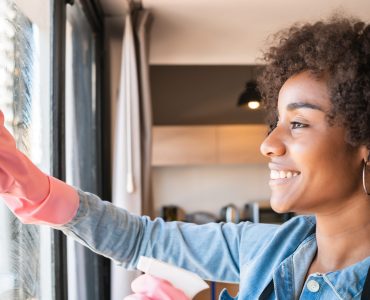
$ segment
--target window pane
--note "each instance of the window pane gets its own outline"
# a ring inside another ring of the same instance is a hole
[[[66,159],[67,181],[72,184],[90,192],[97,193],[97,156],[96,109],[96,99],[95,92],[96,88],[95,71],[95,38],[85,15],[78,0],[73,6],[67,6],[66,47]]]
[[[90,26],[80,2],[76,0],[73,6],[67,6],[66,43],[66,126],[65,134],[66,138],[66,178],[67,182],[84,190],[94,193],[98,193],[98,186],[97,165],[98,161],[97,150],[96,105],[96,80],[95,76],[96,62],[95,50],[96,44],[95,35]],[[92,251],[69,239],[68,244],[68,300],[89,300],[100,299],[100,288],[101,284],[98,257]]]
[[[51,154],[50,149],[50,93],[49,84],[50,72],[50,14],[49,1],[37,0],[0,0],[0,109],[5,113],[5,125],[15,137],[18,148],[46,173],[50,173]],[[32,225],[22,225],[10,212],[1,200],[0,202],[0,299],[39,299],[46,300],[53,299],[53,286],[51,230],[43,227]]]

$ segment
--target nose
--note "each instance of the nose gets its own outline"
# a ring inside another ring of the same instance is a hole
[[[269,157],[283,156],[286,152],[286,147],[284,143],[282,138],[282,134],[279,127],[275,127],[268,135],[261,144],[260,149],[260,151],[264,156]]]

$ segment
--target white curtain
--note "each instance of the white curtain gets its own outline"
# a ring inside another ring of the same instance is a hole
[[[131,13],[126,14],[122,50],[121,74],[118,100],[116,104],[116,123],[114,137],[113,170],[113,181],[112,200],[115,205],[126,209],[135,214],[142,214],[143,207],[150,207],[150,172],[151,140],[151,127],[152,123],[148,65],[147,60],[146,33],[149,17],[149,12],[141,11],[134,16],[137,22],[136,31],[133,25],[133,18]],[[135,271],[128,271],[112,263],[111,272],[111,300],[121,300],[131,292],[130,284],[139,273]],[[145,208],[145,213],[151,213]]]

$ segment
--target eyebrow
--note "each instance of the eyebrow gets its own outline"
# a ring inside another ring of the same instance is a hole
[[[302,108],[313,109],[318,110],[324,112],[324,110],[319,106],[315,104],[304,102],[292,102],[294,103],[289,103],[287,106],[287,110],[289,110],[289,111],[298,109]]]

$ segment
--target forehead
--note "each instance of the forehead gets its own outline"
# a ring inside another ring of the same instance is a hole
[[[278,111],[286,110],[293,103],[304,103],[311,104],[318,107],[325,111],[329,111],[331,106],[331,102],[327,85],[327,79],[324,77],[320,77],[313,75],[310,71],[305,71],[292,76],[285,82],[280,90],[278,98]]]

